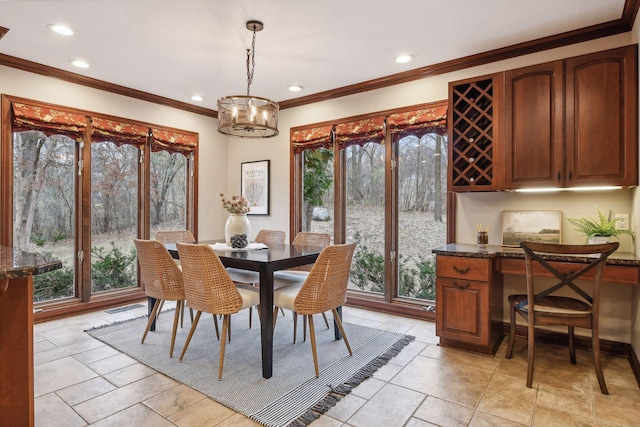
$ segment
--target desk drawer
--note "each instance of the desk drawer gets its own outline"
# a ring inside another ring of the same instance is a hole
[[[637,267],[612,265],[606,265],[604,269],[602,280],[604,282],[638,285],[640,278],[640,269]],[[525,265],[525,261],[520,259],[510,259],[502,258],[500,265],[500,273],[505,274],[526,275]],[[564,274],[575,272],[587,264],[560,262],[549,262],[549,264]],[[551,273],[545,269],[538,263],[534,262],[533,266],[534,274],[536,275],[552,277]],[[592,279],[595,273],[593,270],[586,273],[584,278]]]
[[[444,256],[438,255],[436,259],[436,275],[439,277],[444,277],[482,281],[488,281],[490,277],[491,265],[491,260],[483,258]]]

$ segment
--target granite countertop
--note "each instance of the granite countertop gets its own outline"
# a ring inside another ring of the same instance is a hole
[[[18,250],[10,247],[0,246],[0,279],[11,279],[37,275],[63,268],[61,261],[38,254]]]
[[[503,258],[524,259],[524,253],[522,249],[518,248],[489,245],[483,248],[479,247],[474,244],[455,244],[455,243],[432,249],[432,253],[439,255],[480,258],[494,258],[498,257]],[[621,252],[615,251],[607,260],[607,265],[615,265],[640,267],[640,258],[632,253]],[[586,263],[591,257],[579,256],[546,254],[541,257],[549,261],[572,262],[579,262]]]

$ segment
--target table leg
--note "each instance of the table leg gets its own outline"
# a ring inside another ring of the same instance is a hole
[[[262,367],[262,374],[264,378],[271,378],[272,374],[273,350],[273,271],[266,268],[260,272],[260,307],[261,333]]]
[[[342,338],[341,334],[336,322],[334,321],[334,336],[336,340],[341,340]],[[336,310],[341,320],[342,320],[342,306],[340,306],[336,308]]]
[[[151,316],[151,312],[152,314],[153,307],[156,301],[156,299],[151,297],[148,297],[148,316]],[[155,331],[156,327],[156,323],[155,320],[151,323],[150,331]]]
[[[33,278],[29,277],[10,279],[0,279],[0,288],[7,288],[0,299],[0,426],[34,426],[34,420],[33,323]]]

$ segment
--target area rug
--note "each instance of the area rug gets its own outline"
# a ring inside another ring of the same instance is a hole
[[[173,358],[169,358],[169,351],[173,313],[163,313],[158,321],[157,331],[149,333],[143,345],[140,340],[146,324],[146,317],[109,325],[87,331],[90,335],[164,374],[195,389],[264,426],[274,427],[307,425],[329,409],[343,396],[385,364],[415,337],[399,333],[385,331],[348,323],[348,315],[344,320],[344,325],[354,356],[349,356],[344,342],[335,340],[331,318],[329,317],[331,329],[327,329],[319,315],[315,321],[320,377],[315,376],[309,339],[302,341],[302,321],[298,322],[298,342],[293,344],[293,325],[291,312],[279,317],[274,335],[273,377],[265,380],[261,373],[260,328],[255,314],[253,329],[248,329],[248,310],[232,316],[232,341],[226,345],[223,376],[221,381],[217,380],[219,342],[216,338],[212,316],[203,314],[182,362],[177,361],[191,325],[186,315],[184,328],[178,330]]]

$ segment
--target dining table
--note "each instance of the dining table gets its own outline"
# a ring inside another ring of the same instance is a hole
[[[266,248],[256,249],[219,249],[219,241],[198,241],[197,244],[210,244],[225,267],[259,272],[260,288],[260,306],[271,308],[259,310],[261,330],[262,374],[263,378],[271,378],[273,374],[273,342],[274,324],[273,320],[274,272],[315,262],[323,248],[315,246],[280,244],[269,244]],[[166,243],[166,248],[174,259],[179,259],[176,243]]]

